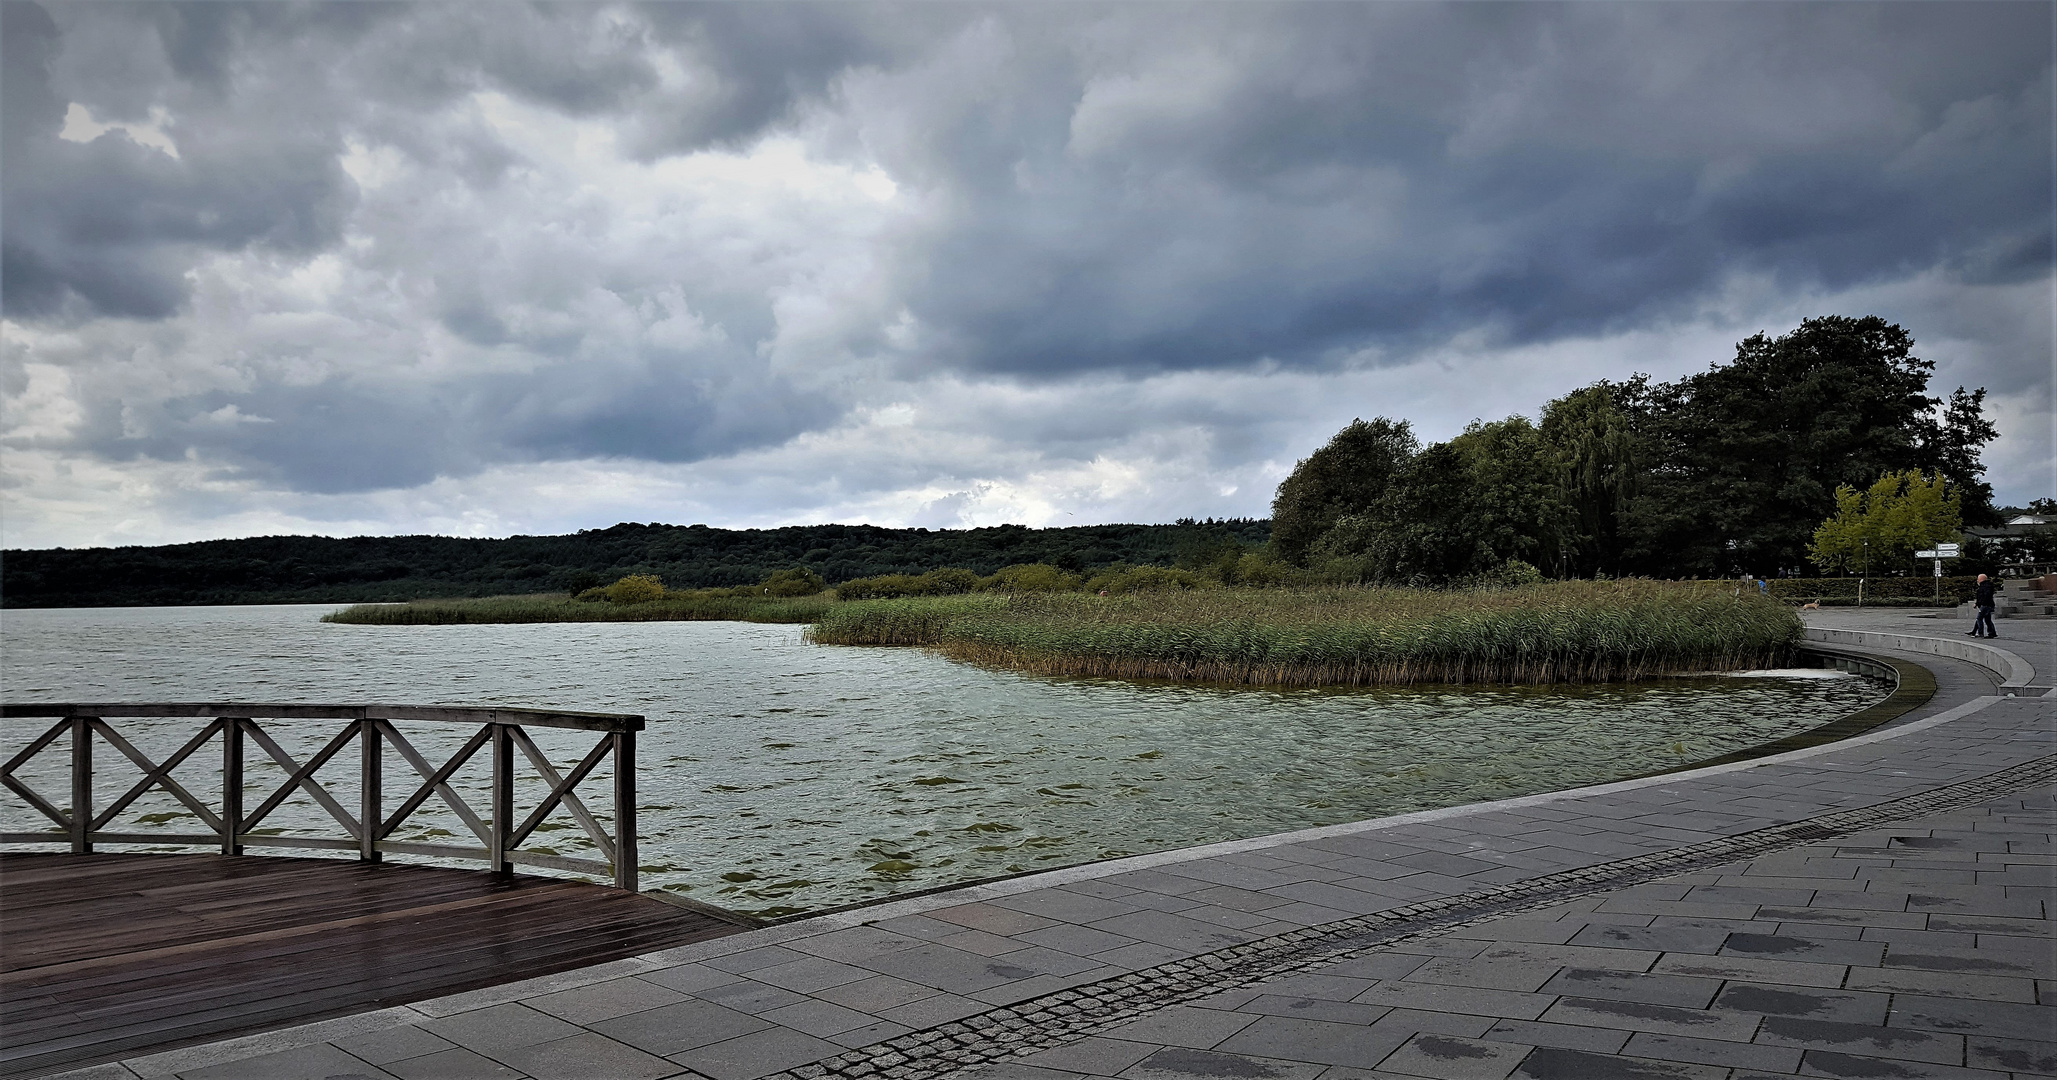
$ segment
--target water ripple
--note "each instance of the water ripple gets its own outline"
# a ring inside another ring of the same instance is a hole
[[[326,607],[277,607],[8,611],[0,622],[0,680],[9,699],[240,700],[533,706],[645,713],[639,780],[644,882],[732,908],[770,913],[810,909],[985,876],[1599,782],[1711,756],[1815,726],[1876,699],[1882,689],[1857,678],[1676,678],[1634,687],[1270,690],[1034,677],[957,665],[918,650],[811,647],[794,626],[688,623],[446,627],[340,627],[316,621]],[[181,829],[180,805],[152,795],[124,816],[123,827]],[[139,744],[161,754],[192,729],[185,721],[122,725]],[[431,757],[455,747],[459,734],[432,724],[404,728]],[[584,749],[575,733],[536,732],[543,749],[567,768]],[[24,773],[44,792],[63,793],[62,755],[46,755]],[[272,824],[297,832],[321,823],[324,814],[301,795]],[[279,725],[283,744],[303,755],[330,734],[318,724]],[[412,837],[466,832],[446,811],[421,818]],[[549,846],[565,854],[591,853],[576,829],[551,828]],[[177,775],[201,791],[217,790],[202,753]],[[339,800],[354,805],[354,773],[346,761],[333,769]],[[466,797],[484,793],[483,774],[457,776]],[[4,823],[23,828],[29,813],[10,798]],[[0,748],[10,754],[34,734],[16,726]],[[127,785],[115,774],[103,799]]]

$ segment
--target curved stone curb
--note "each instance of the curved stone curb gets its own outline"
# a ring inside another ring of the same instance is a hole
[[[2034,666],[2013,652],[1993,646],[1944,638],[1876,631],[1808,626],[1804,632],[1805,640],[1819,643],[1864,646],[1948,657],[1969,662],[1992,671],[2002,679],[2001,691],[2007,693],[2027,687],[2037,677]]]
[[[1711,767],[1775,757],[1788,752],[1846,740],[1876,730],[1926,705],[1938,690],[1935,676],[1929,669],[1917,662],[1853,651],[1825,647],[1807,650],[1815,655],[1885,672],[1894,688],[1887,697],[1863,709],[1830,722],[1767,743],[1627,779],[1680,775]]]
[[[2051,755],[1974,779],[1885,802],[1679,848],[1556,873],[1484,891],[1415,904],[1270,937],[1062,991],[909,1034],[770,1076],[764,1080],[823,1080],[828,1077],[927,1080],[978,1065],[1050,1049],[1164,1008],[1268,979],[1303,973],[1353,959],[1400,941],[1796,847],[1904,819],[1975,804],[2057,779],[2057,755]]]

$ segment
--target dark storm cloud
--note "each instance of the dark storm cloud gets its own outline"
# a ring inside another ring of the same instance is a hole
[[[591,8],[511,9],[506,15],[464,5],[109,4],[63,12],[78,22],[68,36],[39,4],[7,0],[5,158],[0,167],[7,225],[5,303],[10,316],[49,316],[73,302],[73,316],[167,317],[186,300],[185,270],[209,253],[256,247],[295,256],[336,245],[356,191],[337,163],[347,133],[365,127],[444,159],[472,182],[491,182],[514,161],[502,148],[474,139],[439,145],[423,139],[407,115],[480,88],[497,89],[577,115],[610,110],[655,84],[636,33],[597,25]],[[100,123],[140,120],[152,104],[174,108],[177,159],[114,132],[84,144],[61,140],[68,95],[96,109]],[[114,49],[105,37],[126,38],[126,48]]]
[[[405,486],[507,463],[603,457],[686,463],[774,445],[832,426],[891,380],[949,376],[1043,385],[1274,365],[1315,371],[1409,359],[1464,332],[1516,346],[1687,321],[1742,276],[1800,295],[1931,277],[1957,286],[2032,281],[2050,269],[2050,7],[2030,4],[1530,4],[1076,5],[681,3],[641,7],[437,3],[41,5],[5,0],[5,83],[0,126],[1,300],[10,319],[89,332],[101,353],[68,362],[84,419],[35,443],[110,460],[204,458],[299,491],[338,492]],[[882,168],[902,195],[860,254],[804,258],[836,221],[789,225],[782,210],[715,203],[770,239],[671,222],[672,204],[598,186],[549,187],[557,156],[613,154],[652,168],[707,149],[743,153],[769,134],[803,141],[812,160]],[[210,260],[239,260],[235,286],[287,277],[320,256],[357,275],[318,312],[288,305],[208,338],[190,325]],[[594,329],[594,320],[647,310],[662,293],[705,332],[685,345]],[[138,388],[127,371],[93,366],[147,343],[193,358],[189,384]],[[1119,410],[1051,408],[1076,428],[1051,444],[1086,460],[1122,426]],[[491,110],[500,97],[583,128],[525,140]],[[74,104],[112,130],[85,142],[59,137]],[[1194,402],[1185,418],[1240,447],[1232,419]],[[794,339],[795,311],[854,313]],[[392,153],[391,179],[360,180],[374,151]],[[135,134],[160,114],[175,155]],[[363,344],[333,348],[337,329],[366,328]],[[6,385],[28,385],[13,354]]]
[[[64,50],[63,36],[45,9],[35,3],[5,3],[6,97],[0,153],[0,211],[6,222],[4,303],[12,317],[107,315],[157,320],[175,312],[186,298],[185,272],[203,253],[261,247],[290,255],[308,255],[335,242],[352,197],[348,182],[336,161],[337,141],[316,117],[301,125],[275,100],[216,119],[258,121],[254,132],[197,124],[181,138],[178,158],[112,131],[84,144],[60,138],[69,102],[52,83],[52,67]],[[210,99],[228,93],[226,70],[248,13],[222,4],[138,12],[132,21],[154,23],[165,64],[186,87]],[[93,86],[127,86],[111,100],[114,112],[143,113],[132,88],[143,81],[107,70],[92,74]],[[154,27],[131,25],[140,34]]]
[[[1104,148],[1080,138],[1101,93],[1141,56],[1089,71],[1039,66],[1076,81],[1027,90],[959,125],[948,109],[934,129],[966,209],[937,230],[927,279],[912,287],[914,311],[951,334],[953,363],[1021,375],[1242,364],[1257,355],[1315,364],[1343,349],[1419,343],[1483,325],[1516,343],[1613,330],[1689,312],[1736,272],[1766,273],[1792,288],[1844,289],[1940,266],[1968,281],[2020,280],[2049,266],[2049,8],[2029,5],[1589,8],[1313,5],[1201,11],[1209,40],[1255,43],[1182,96],[1168,72]],[[1022,53],[1049,47],[1028,28],[1001,30]],[[934,112],[925,85],[912,83],[903,107]]]
[[[150,403],[123,401],[95,411],[90,439],[111,454],[177,460],[195,449],[243,474],[295,491],[329,494],[416,486],[442,475],[462,475],[492,463],[609,456],[663,462],[689,461],[778,443],[833,420],[838,410],[831,403],[744,376],[696,381],[662,368],[626,373],[611,385],[593,386],[589,379],[554,373],[535,378],[486,377],[461,388],[411,396],[339,379],[300,387],[268,383],[246,393],[211,392]]]
[[[652,25],[654,41],[683,49],[694,64],[696,79],[683,93],[647,102],[632,121],[631,149],[642,157],[653,157],[745,142],[769,126],[790,120],[799,106],[825,97],[836,77],[851,69],[894,63],[915,55],[944,28],[961,24],[969,15],[942,4],[856,5],[845,3],[738,4],[716,3],[660,3],[643,8]]]

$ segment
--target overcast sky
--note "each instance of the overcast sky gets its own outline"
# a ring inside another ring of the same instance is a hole
[[[1982,385],[2002,435],[1985,456],[2002,503],[2052,493],[2052,6],[2042,3],[1246,4],[203,4],[5,2],[0,184],[4,216],[4,543],[11,548],[151,543],[278,533],[554,533],[633,520],[743,527],[831,521],[945,527],[1261,516],[1289,468],[1354,416],[1404,417],[1433,440],[1603,378],[1672,377],[1732,358],[1736,340],[1820,314],[1880,315],[1906,326],[1938,369],[1932,392]]]

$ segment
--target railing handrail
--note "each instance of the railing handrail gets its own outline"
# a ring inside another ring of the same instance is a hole
[[[543,726],[606,732],[639,731],[646,727],[643,715],[512,708],[399,705],[385,704],[349,705],[292,703],[207,702],[140,703],[85,703],[0,703],[0,718],[55,718],[76,715],[108,717],[203,717],[236,716],[270,719],[396,720]]]
[[[269,703],[0,703],[0,718],[57,720],[0,766],[0,784],[60,828],[53,832],[0,832],[0,844],[62,842],[78,855],[92,853],[95,843],[219,844],[223,855],[240,855],[246,846],[355,850],[363,861],[376,862],[387,852],[484,861],[496,872],[509,874],[517,863],[609,875],[618,889],[638,890],[635,741],[645,722],[641,715],[475,707]],[[168,835],[111,831],[117,815],[154,787],[182,802],[210,833]],[[206,726],[162,762],[153,760],[107,722],[111,718],[206,718]],[[304,791],[341,826],[348,839],[252,832],[284,801]],[[439,797],[461,820],[481,846],[390,839],[393,833],[432,797]],[[602,855],[598,860],[519,850],[544,821],[560,807],[569,813]],[[69,806],[45,798],[14,773],[47,748],[67,742],[71,753]],[[464,745],[438,766],[415,747],[394,721],[424,721],[478,725]],[[529,725],[598,732],[596,745],[568,772],[560,773],[524,729]],[[324,747],[303,761],[287,752],[264,728],[271,721],[343,721]],[[141,771],[141,779],[106,807],[95,806],[94,744],[101,743]],[[221,756],[219,801],[202,800],[171,774],[206,745],[218,741]],[[325,788],[317,773],[353,741],[358,746],[359,799],[355,814]],[[246,740],[287,773],[284,781],[252,808],[245,805]],[[480,750],[490,763],[490,805],[483,815],[475,811],[449,781]],[[576,790],[603,762],[611,761],[614,835],[585,807]],[[389,746],[414,773],[411,792],[389,814],[385,801],[385,751]],[[550,792],[517,821],[515,793],[517,751]]]

